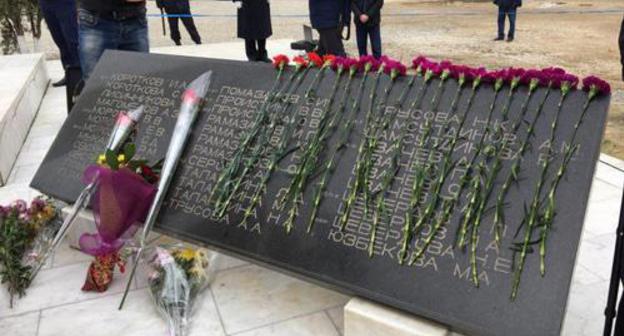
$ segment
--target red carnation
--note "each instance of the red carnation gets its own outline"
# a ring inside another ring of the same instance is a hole
[[[293,60],[299,68],[306,67],[308,66],[308,60],[301,56],[297,56],[293,58]]]
[[[323,66],[324,63],[323,58],[320,57],[317,53],[313,52],[310,52],[306,54],[310,63],[319,68]]]
[[[335,63],[338,58],[339,57],[337,57],[333,55],[329,54],[322,57],[324,66],[330,66],[334,67]]]
[[[289,64],[290,60],[287,56],[283,54],[280,54],[273,57],[273,66],[278,69],[282,69],[285,66]]]

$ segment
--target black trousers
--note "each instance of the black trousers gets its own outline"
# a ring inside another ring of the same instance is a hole
[[[189,34],[194,43],[201,44],[201,38],[196,27],[192,16],[189,10],[182,10],[176,7],[171,8],[165,7],[165,10],[168,16],[167,18],[169,23],[171,39],[177,44],[180,44],[181,36],[179,26],[179,20],[181,20]]]
[[[71,0],[45,1],[40,0],[39,3],[42,13],[52,37],[60,52],[61,61],[64,68],[73,67],[80,67],[78,35],[78,27],[77,14],[75,2]]]
[[[621,58],[622,70],[622,80],[624,80],[624,19],[623,17],[619,38],[619,46]]]
[[[257,61],[267,57],[266,43],[266,39],[261,39],[257,40],[251,39],[245,39],[245,48],[247,57],[249,61]]]
[[[317,29],[319,36],[319,43],[317,53],[322,56],[328,54],[345,57],[346,55],[342,41],[339,28],[334,26],[333,28]]]

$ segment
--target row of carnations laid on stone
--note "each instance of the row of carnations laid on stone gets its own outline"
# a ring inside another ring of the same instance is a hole
[[[406,122],[390,145],[391,165],[383,173],[374,191],[371,182],[371,174],[376,163],[374,154],[380,145],[380,139],[394,121],[401,109],[416,110],[421,108],[428,90],[434,90],[430,111],[438,111],[447,81],[454,80],[458,86],[447,112],[459,121],[442,152],[442,159],[434,164],[433,153],[440,151],[432,139],[433,123],[430,118],[422,124],[417,147],[430,155],[424,160],[412,160],[408,170],[412,175],[409,206],[405,215],[398,263],[412,265],[423,255],[441,228],[449,225],[455,211],[461,213],[457,228],[456,248],[467,249],[470,256],[471,278],[475,285],[479,285],[477,251],[482,223],[487,214],[488,205],[493,203],[494,213],[492,222],[496,244],[501,244],[501,230],[507,225],[505,217],[506,198],[511,186],[518,182],[524,156],[530,149],[530,142],[549,96],[558,95],[557,115],[550,121],[549,143],[553,144],[566,97],[579,86],[579,78],[559,68],[533,69],[508,68],[494,71],[453,64],[448,61],[436,62],[421,56],[412,61],[412,72],[397,100],[389,103],[390,94],[398,78],[407,76],[408,68],[399,61],[386,57],[379,59],[364,56],[358,59],[327,56],[322,58],[313,53],[293,58],[292,68],[288,57],[281,55],[275,57],[276,78],[248,131],[242,136],[240,144],[219,174],[210,198],[215,216],[222,219],[237,200],[245,181],[250,180],[278,125],[284,126],[279,140],[268,156],[268,168],[262,171],[259,185],[244,208],[243,222],[247,222],[261,202],[269,181],[276,171],[281,160],[288,155],[288,145],[301,120],[292,110],[294,103],[289,97],[297,92],[312,69],[318,69],[304,91],[304,101],[314,96],[324,75],[330,71],[336,72],[327,103],[319,116],[319,123],[305,143],[298,148],[300,159],[295,163],[286,192],[278,200],[278,206],[285,214],[284,228],[288,234],[294,229],[304,191],[308,185],[314,185],[311,215],[306,221],[308,234],[313,229],[328,184],[342,151],[348,144],[361,106],[365,106],[362,136],[357,148],[354,175],[349,184],[339,219],[340,227],[344,230],[357,199],[363,200],[364,218],[372,218],[368,251],[372,258],[379,223],[390,216],[385,200],[401,168],[401,158],[409,130]],[[582,89],[587,93],[586,102],[562,153],[557,154],[550,148],[540,167],[532,198],[518,227],[518,241],[513,243],[515,261],[511,298],[515,300],[527,256],[536,246],[539,251],[541,275],[545,274],[547,244],[556,213],[556,196],[558,188],[578,148],[577,133],[594,98],[611,93],[609,84],[593,75],[582,80]],[[463,161],[458,190],[452,197],[443,197],[442,189],[459,163],[452,157],[462,139],[461,135],[478,90],[493,90],[493,97],[486,115],[486,126],[471,154]],[[527,113],[539,87],[546,90],[530,120]],[[503,133],[510,131],[516,133],[523,125],[527,129],[515,147]],[[508,120],[512,102],[517,96],[523,100],[517,119]],[[501,114],[503,122],[493,123],[498,96],[506,97]],[[510,171],[503,171],[503,152],[514,151]],[[460,98],[465,91],[470,92],[467,104],[458,109]],[[418,78],[422,82],[412,100],[407,100]],[[369,95],[364,97],[364,86],[367,81],[372,81]],[[384,87],[378,90],[382,76],[388,76]],[[362,76],[359,85],[352,87],[355,76]],[[335,135],[339,139],[333,143],[328,140]],[[431,227],[427,233],[422,233],[425,226]],[[501,178],[500,188],[494,187]],[[276,110],[270,107],[276,104],[280,107]],[[503,140],[491,142],[491,138]]]

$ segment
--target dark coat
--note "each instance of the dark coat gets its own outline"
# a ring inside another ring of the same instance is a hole
[[[354,21],[357,26],[362,24],[359,18],[362,14],[366,14],[369,18],[365,25],[368,26],[375,26],[381,24],[381,9],[384,3],[384,0],[351,0],[351,4],[352,10],[354,14]]]
[[[313,28],[318,29],[336,28],[348,25],[350,24],[350,0],[309,0],[309,10],[311,23]]]
[[[256,40],[269,38],[272,34],[272,30],[270,6],[267,0],[242,0],[242,7],[237,10],[238,21],[237,26],[239,38]]]
[[[505,8],[512,8],[521,7],[522,5],[522,0],[494,0],[494,3],[500,7]]]
[[[167,13],[172,14],[178,13],[179,14],[183,14],[190,13],[190,7],[189,0],[156,0],[156,4],[158,8],[161,8],[165,9]]]
[[[621,59],[622,69],[622,80],[624,80],[624,19],[623,17],[619,38],[619,46]]]

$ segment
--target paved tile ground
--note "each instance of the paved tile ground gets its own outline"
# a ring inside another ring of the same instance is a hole
[[[337,293],[234,258],[223,257],[213,285],[201,299],[190,335],[285,336],[342,336],[342,308],[349,298]],[[116,310],[125,283],[124,276],[119,276],[109,290],[103,294],[84,293],[79,290],[84,278],[89,258],[64,244],[40,274],[26,296],[17,302],[13,309],[9,309],[5,290],[0,290],[0,328],[2,335],[23,336],[116,335],[149,336],[165,334],[166,326],[151,306],[149,295],[142,281],[138,279],[130,295],[128,304],[122,313]],[[624,163],[603,155],[596,172],[570,296],[567,314],[562,335],[581,336],[593,336],[601,334],[602,323],[612,259],[617,221],[624,177]],[[64,91],[50,86],[9,180],[10,184],[0,189],[0,205],[17,198],[29,199],[38,194],[27,185],[66,117]],[[52,81],[61,77],[59,62],[48,62],[48,68]],[[197,54],[196,49],[170,49],[178,53]],[[224,45],[213,50],[218,52],[233,47]],[[231,51],[230,56],[242,55]]]

